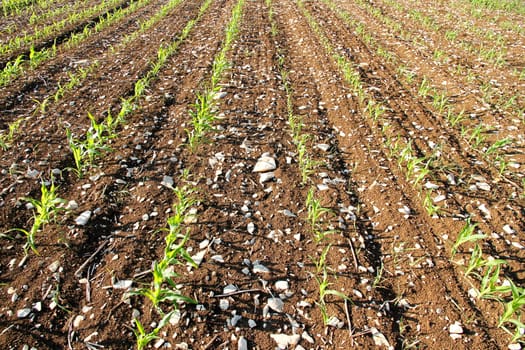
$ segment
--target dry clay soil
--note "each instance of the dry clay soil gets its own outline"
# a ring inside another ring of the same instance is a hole
[[[176,198],[172,190],[161,183],[169,176],[175,185],[195,188],[197,222],[186,224],[192,235],[186,245],[191,255],[204,254],[199,269],[177,266],[179,291],[197,300],[197,305],[180,304],[180,319],[164,326],[159,334],[166,347],[200,349],[237,349],[240,338],[246,340],[249,349],[271,349],[278,346],[271,334],[302,335],[299,345],[308,349],[391,348],[466,349],[506,349],[510,336],[497,326],[502,304],[474,298],[468,292],[475,280],[463,277],[463,267],[450,261],[450,248],[469,213],[485,233],[509,234],[505,239],[488,238],[482,249],[490,255],[509,260],[504,274],[523,284],[524,204],[509,181],[500,181],[496,170],[479,161],[461,138],[416,90],[398,77],[395,66],[376,54],[338,15],[322,2],[309,1],[301,7],[291,0],[275,1],[270,7],[262,0],[245,1],[238,36],[227,56],[230,67],[222,78],[215,130],[207,135],[209,140],[192,153],[185,145],[195,97],[210,78],[214,56],[220,49],[234,0],[215,0],[150,85],[145,96],[109,145],[113,150],[103,155],[82,180],[67,169],[75,165],[67,144],[66,126],[78,135],[89,127],[88,111],[99,119],[110,109],[117,113],[122,98],[132,95],[134,82],[145,74],[160,45],[177,39],[188,20],[196,17],[202,1],[183,1],[159,23],[117,51],[108,50],[166,3],[152,0],[127,18],[91,37],[77,48],[59,49],[57,56],[0,89],[1,129],[20,117],[25,118],[9,150],[0,151],[0,232],[31,226],[33,211],[26,208],[24,197],[39,198],[41,179],[48,180],[54,170],[59,197],[78,203],[78,209],[58,214],[56,223],[47,224],[36,238],[38,253],[23,257],[24,237],[11,231],[1,240],[0,255],[0,349],[22,349],[24,345],[41,349],[127,349],[136,347],[132,319],[137,316],[149,332],[161,319],[147,298],[128,295],[119,282],[132,281],[131,289],[150,286],[152,262],[162,258],[166,222]],[[340,70],[305,18],[304,8],[317,20],[332,46],[358,68],[365,89],[387,105],[392,129],[415,140],[414,145],[425,151],[430,140],[444,143],[450,173],[461,179],[454,187],[443,173],[427,180],[437,184],[447,203],[439,217],[430,217],[423,207],[422,196],[385,147],[381,127],[369,120]],[[456,77],[444,66],[430,64],[431,55],[392,34],[360,6],[349,1],[335,2],[336,6],[368,25],[379,41],[401,59],[416,64],[437,85],[447,79],[464,105],[475,103],[479,88],[460,96],[463,76]],[[293,113],[303,119],[310,154],[321,164],[303,185],[291,134],[287,103],[289,97]],[[51,102],[45,113],[35,112],[35,101],[51,95],[70,70],[96,61],[100,63],[82,84],[57,102]],[[317,243],[306,219],[305,199],[311,186],[324,206],[332,210],[322,218],[336,232]],[[320,313],[316,265],[326,247],[329,288],[346,294],[349,302],[335,296],[326,296],[328,314],[338,318],[334,325],[325,326]],[[265,152],[277,161],[273,180],[263,183],[252,168]],[[269,298],[279,297],[285,302],[282,312],[264,310]],[[475,59],[452,47],[449,54],[467,65]],[[93,213],[86,225],[75,225],[75,218],[86,209]],[[487,179],[492,191],[471,190],[480,177]],[[453,323],[460,323],[464,333],[455,340],[448,331]],[[509,89],[519,92],[524,87],[509,74]],[[521,148],[512,149],[517,164],[524,160]],[[223,288],[233,284],[239,291],[226,296]],[[406,30],[425,30],[407,19]],[[16,316],[24,307],[32,310],[25,318]],[[288,72],[289,96],[281,72]],[[482,203],[491,211],[490,219],[479,208]],[[512,40],[521,44],[525,38],[516,34]],[[513,235],[502,230],[504,224],[513,228]],[[404,21],[394,10],[391,18]],[[512,122],[503,118],[503,129]],[[515,133],[523,135],[523,123]]]

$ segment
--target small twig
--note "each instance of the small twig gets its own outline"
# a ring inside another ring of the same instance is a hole
[[[14,322],[13,324],[12,324],[6,328],[1,332],[0,331],[0,335],[1,335],[7,332],[7,331],[15,326]]]
[[[348,327],[350,338],[352,348],[354,345],[353,336],[352,325],[349,312],[348,303],[347,299],[344,299],[345,307],[345,312],[347,319],[348,323]]]
[[[348,243],[350,247],[354,262],[355,270],[358,271],[358,266],[359,266],[358,262],[353,245],[351,240],[349,239],[347,239]]]
[[[67,340],[68,342],[68,349],[73,350],[72,343],[71,345],[72,340],[73,326],[73,318],[70,318],[68,330]]]
[[[43,301],[46,299],[50,292],[53,286],[52,284],[50,285],[49,285],[48,289],[47,289],[42,298],[42,302]]]
[[[265,293],[265,291],[261,289],[249,289],[247,290],[240,290],[231,292],[226,294],[214,295],[213,297],[217,298],[221,297],[225,297],[234,295],[246,293],[261,292]]]
[[[204,346],[203,350],[205,350],[210,349],[213,345],[213,344],[215,341],[219,336],[219,334],[217,334]]]
[[[371,333],[373,332],[370,330],[365,330],[365,331],[358,333],[353,334],[352,337],[357,337]]]
[[[92,255],[78,268],[74,275],[77,277],[80,277],[82,271],[91,261],[105,246],[108,242],[108,240],[107,240],[103,242],[102,243]]]

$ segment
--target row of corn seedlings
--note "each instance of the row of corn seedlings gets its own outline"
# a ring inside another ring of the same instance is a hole
[[[462,137],[473,151],[482,155],[484,160],[493,165],[502,178],[509,169],[508,167],[509,163],[505,159],[503,152],[506,146],[510,145],[513,141],[511,138],[507,137],[492,143],[488,143],[485,136],[489,130],[481,124],[471,130],[461,126],[462,122],[467,120],[464,112],[455,112],[450,99],[446,96],[446,91],[432,87],[428,78],[423,77],[418,89],[418,96],[425,98],[431,98],[430,106],[442,117],[448,121],[451,127],[460,129]],[[353,26],[362,38],[366,38],[368,44],[377,47],[378,55],[382,52],[387,52],[390,63],[400,66],[400,72],[404,75],[408,85],[412,86],[416,78],[415,74],[404,65],[396,55],[383,48],[366,30],[362,24],[351,19],[348,14],[340,10],[330,0],[325,0],[329,7],[333,10],[347,23]],[[393,141],[391,137],[387,137],[387,144],[391,149],[391,153],[395,153],[401,150],[409,151],[405,148],[401,148],[398,142],[398,137]],[[381,110],[376,104],[372,104],[373,119],[377,119],[377,115],[382,115]],[[523,191],[523,186],[517,184],[513,181],[505,179],[510,183],[519,191]],[[422,164],[424,159],[410,157],[412,165],[416,162]],[[423,172],[428,170],[429,163],[426,160],[424,168],[419,167]],[[429,211],[434,211],[435,207],[427,200]],[[419,176],[417,182],[423,179]],[[409,163],[408,170],[412,168]],[[431,155],[429,159],[434,159]]]
[[[68,81],[62,84],[58,83],[57,88],[54,94],[45,98],[41,101],[38,101],[35,112],[40,110],[40,113],[45,113],[50,101],[57,103],[67,92],[71,91],[82,83],[90,73],[96,70],[99,64],[99,60],[94,60],[88,67],[80,67],[75,73],[68,73]],[[165,5],[151,17],[143,21],[139,25],[139,29],[127,35],[120,41],[118,45],[111,45],[105,52],[115,53],[125,48],[127,44],[136,39],[142,34],[165,17],[171,11],[180,4],[181,0],[170,0],[170,2]]]
[[[40,28],[35,28],[35,31],[31,34],[24,33],[24,35],[15,37],[4,44],[0,45],[0,55],[7,55],[28,46],[34,45],[38,41],[45,39],[49,39],[57,35],[63,29],[70,25],[76,25],[81,22],[103,13],[109,12],[122,4],[122,0],[104,0],[99,4],[75,13],[70,14],[67,18],[52,24],[44,26]]]
[[[220,89],[219,83],[229,64],[226,56],[238,34],[241,17],[244,4],[244,0],[239,0],[233,9],[230,20],[225,30],[225,38],[221,49],[216,55],[212,64],[211,78],[207,86],[201,91],[196,93],[196,102],[194,103],[190,112],[192,128],[186,129],[187,137],[187,144],[191,151],[195,152],[200,144],[205,140],[206,133],[213,130],[213,123],[216,119],[217,99]]]
[[[503,259],[495,259],[491,256],[483,257],[482,245],[480,244],[487,236],[477,229],[477,223],[472,223],[469,217],[459,234],[455,242],[451,248],[451,257],[452,261],[465,267],[464,274],[472,288],[469,292],[470,295],[478,299],[487,299],[496,301],[501,304],[502,312],[499,318],[497,326],[501,328],[512,336],[511,343],[520,342],[525,344],[525,320],[522,319],[522,314],[525,313],[525,288],[518,286],[508,275],[501,281],[501,273],[505,266],[509,264]],[[470,251],[470,256],[467,262],[463,259],[455,261],[453,260],[461,247],[468,242],[475,245]],[[478,282],[473,284],[469,276]]]
[[[122,99],[120,111],[114,117],[109,109],[104,121],[97,122],[95,117],[88,113],[91,125],[82,139],[75,138],[70,130],[66,130],[69,146],[73,154],[76,167],[71,169],[81,178],[86,169],[94,165],[94,161],[96,157],[110,149],[108,145],[109,140],[116,136],[115,130],[125,121],[126,117],[138,107],[139,101],[144,95],[151,82],[157,77],[162,67],[167,61],[178,49],[181,43],[187,38],[194,26],[200,19],[213,0],[207,0],[201,7],[196,18],[187,22],[180,35],[177,39],[167,46],[161,45],[158,50],[156,60],[152,63],[149,71],[141,78],[134,83],[134,95]],[[173,0],[180,2],[181,0]]]
[[[321,253],[319,257],[311,257],[312,261],[316,267],[315,272],[311,274],[318,285],[319,294],[316,303],[319,309],[325,326],[329,325],[333,320],[338,320],[330,316],[327,305],[327,297],[330,295],[341,299],[346,302],[351,301],[349,297],[340,291],[329,288],[331,284],[328,272],[333,270],[327,265],[327,257],[332,245],[325,242],[328,235],[336,233],[336,231],[327,229],[323,223],[323,219],[326,215],[332,213],[330,209],[323,206],[320,199],[316,195],[316,186],[311,186],[308,191],[306,196],[305,205],[307,213],[307,222],[312,232],[314,240],[320,245],[323,245]],[[282,83],[286,94],[287,102],[288,122],[290,129],[293,142],[297,150],[297,161],[301,174],[301,185],[304,186],[311,181],[310,177],[322,163],[313,159],[308,150],[308,144],[312,136],[304,132],[304,122],[301,117],[294,113],[293,100],[293,90],[288,78],[289,74],[285,67],[285,52],[279,47],[277,47],[279,69]],[[278,36],[278,29],[274,19],[274,15],[271,0],[266,0],[266,4],[269,10],[269,18],[271,25],[271,33],[274,38]]]
[[[508,327],[509,323],[514,325],[514,331],[511,343],[522,338],[525,331],[520,318],[522,304],[525,305],[525,299],[524,290],[517,287],[511,279],[507,279],[507,286],[503,288],[495,286],[499,278],[501,267],[505,262],[499,259],[482,259],[482,254],[480,246],[478,244],[474,249],[466,271],[467,275],[481,268],[485,268],[485,275],[479,277],[481,284],[480,291],[476,292],[478,296],[486,298],[494,298],[494,293],[497,292],[507,293],[506,299],[501,295],[494,299],[504,302],[504,315],[500,317],[498,325],[508,332],[512,334]],[[396,143],[393,148],[395,153],[400,154],[400,162],[404,160],[407,164],[407,174],[410,173],[412,168],[417,168],[418,164],[425,163],[425,168],[419,168],[415,183],[422,179],[426,174],[428,170],[428,165],[436,156],[432,156],[428,159],[414,157],[410,139],[402,150],[398,148],[398,139]],[[485,235],[477,234],[473,234],[475,226],[471,224],[470,220],[467,220],[465,227],[459,234],[456,242],[452,248],[452,254],[454,256],[459,246],[466,242],[473,241],[486,237]],[[434,205],[428,192],[423,204],[427,209],[428,212],[431,216],[440,210]],[[511,298],[507,297],[511,292]]]
[[[89,112],[90,126],[83,137],[79,138],[75,137],[69,128],[65,129],[69,147],[72,153],[75,165],[67,169],[72,171],[81,179],[87,170],[95,164],[96,158],[105,152],[111,151],[109,144],[111,139],[117,137],[117,128],[123,124],[127,116],[137,108],[140,99],[151,82],[155,78],[166,61],[177,49],[182,41],[186,39],[196,22],[213,1],[209,0],[202,5],[197,18],[189,21],[183,30],[180,37],[170,45],[166,47],[162,46],[159,49],[157,59],[152,65],[146,76],[135,83],[135,95],[122,100],[122,107],[115,117],[108,111],[107,116],[100,122]],[[30,230],[14,229],[27,235],[27,243],[23,249],[27,252],[29,247],[36,252],[35,236],[45,223],[49,223],[50,216],[46,214],[51,210],[47,209],[43,211],[45,215],[43,219],[36,215],[33,226]],[[56,199],[54,184],[49,190],[43,185],[42,190],[42,205],[34,205],[39,202],[35,199],[27,199],[37,210],[40,214],[40,207],[46,207],[53,204],[51,212],[56,213],[56,204],[63,204],[61,199]],[[20,122],[15,122],[10,129],[10,134],[14,134]],[[4,143],[9,143],[13,136],[8,134]]]
[[[19,13],[25,8],[35,3],[37,1],[33,0],[3,0],[2,3],[2,9],[4,17],[6,17],[13,13]]]
[[[492,105],[495,110],[507,111],[512,114],[521,115],[524,113],[524,108],[520,106],[520,102],[517,95],[509,96],[505,92],[495,91],[491,83],[476,75],[471,68],[465,68],[461,65],[456,63],[452,65],[448,64],[445,66],[454,68],[456,72],[467,76],[467,80],[472,80],[477,79],[481,85],[481,89],[484,93],[484,100],[487,104]],[[493,40],[489,46],[474,46],[467,42],[457,40],[454,32],[449,31],[444,34],[446,39],[457,44],[467,52],[477,55],[482,60],[486,60],[499,66],[504,63],[504,45],[502,44],[495,48]],[[404,29],[400,24],[363,0],[356,2],[369,13],[399,34],[404,40],[411,41],[418,46],[424,47],[428,47],[428,43],[421,40],[419,35],[415,36]],[[448,61],[448,57],[443,50],[437,48],[434,52],[434,59],[438,62]],[[390,0],[386,0],[386,3],[393,7],[400,6],[399,4]],[[408,9],[403,9],[404,14]],[[518,70],[515,74],[521,74]]]
[[[174,268],[179,265],[188,264],[194,268],[198,267],[186,250],[185,246],[190,237],[190,229],[183,224],[189,221],[194,221],[195,215],[188,210],[197,203],[193,189],[185,187],[175,187],[173,191],[176,196],[176,201],[173,205],[173,215],[167,219],[167,227],[160,230],[167,232],[165,239],[164,255],[160,261],[153,261],[151,271],[153,278],[151,284],[147,287],[139,288],[129,292],[129,296],[139,296],[148,299],[161,318],[159,325],[148,333],[138,318],[134,318],[136,327],[133,331],[136,337],[137,350],[144,349],[148,343],[157,338],[160,331],[171,319],[171,317],[179,311],[179,304],[184,303],[197,304],[196,300],[182,294],[181,293],[175,279],[180,276],[175,272]]]
[[[28,68],[34,69],[43,63],[56,56],[58,47],[55,42],[50,48],[43,48],[35,51],[34,46],[30,46],[30,51],[28,57],[24,55],[18,56],[15,60],[8,62],[4,68],[0,73],[0,87],[6,85],[22,74]],[[137,10],[147,5],[151,0],[138,0],[130,3],[129,7],[121,8],[113,12],[109,12],[104,16],[99,17],[99,20],[95,26],[86,25],[82,31],[77,33],[72,33],[64,42],[64,47],[69,49],[77,46],[91,36],[111,26],[127,17]]]

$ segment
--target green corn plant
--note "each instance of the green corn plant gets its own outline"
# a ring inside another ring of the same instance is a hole
[[[452,259],[456,253],[458,248],[465,243],[470,242],[475,242],[479,240],[484,239],[487,237],[485,234],[475,234],[474,232],[477,225],[476,223],[471,223],[471,219],[468,218],[466,223],[460,232],[456,240],[451,249],[451,253]]]
[[[325,214],[333,212],[329,208],[323,207],[320,200],[315,197],[315,188],[311,187],[308,191],[306,200],[307,216],[307,220],[311,227],[315,236],[316,241],[319,242],[323,240],[331,231],[323,230],[320,226],[321,217]]]
[[[326,259],[329,251],[331,247],[331,243],[323,249],[319,258],[317,259],[310,257],[310,259],[314,264],[316,268],[316,273],[318,274],[325,270],[326,268]]]
[[[0,134],[0,148],[5,151],[10,147],[15,135],[19,131],[20,125],[23,120],[24,119],[20,118],[13,122],[8,125],[8,130],[9,130],[7,134]]]
[[[471,130],[471,133],[468,139],[468,142],[471,143],[474,148],[478,148],[484,141],[486,137],[483,133],[487,131],[481,122],[477,127]]]
[[[433,96],[433,100],[432,104],[435,109],[440,113],[438,114],[442,114],[446,107],[448,103],[448,99],[446,93],[444,92],[438,93],[440,92],[434,91]]]
[[[328,280],[328,275],[326,267],[323,270],[322,278],[318,276],[315,276],[315,279],[318,284],[319,288],[319,301],[316,302],[320,310],[325,327],[330,319],[327,308],[326,301],[326,295],[332,295],[351,302],[351,299],[343,293],[339,291],[327,288],[331,285]]]
[[[192,124],[193,128],[185,130],[188,137],[188,145],[191,151],[195,151],[198,146],[202,141],[206,133],[213,130],[212,124],[215,117],[213,110],[214,108],[212,92],[196,93],[197,101],[193,104],[193,108],[190,112],[192,119]]]
[[[385,111],[385,107],[378,103],[372,100],[369,100],[367,105],[365,109],[365,112],[375,121],[376,121],[383,115]]]
[[[484,274],[481,280],[479,292],[477,298],[501,300],[501,294],[508,292],[511,288],[507,286],[498,285],[500,274],[501,266],[507,262],[497,259],[493,260],[486,261],[484,267],[486,267]]]
[[[23,62],[23,57],[24,56],[20,55],[13,61],[7,62],[5,66],[1,72],[0,73],[0,86],[4,86],[8,84],[11,80],[20,74],[23,70],[22,64]]]
[[[430,88],[430,84],[427,78],[425,77],[424,77],[419,87],[418,92],[419,96],[424,97],[428,96],[429,94]]]
[[[488,156],[489,155],[496,153],[501,149],[506,146],[512,143],[513,141],[510,137],[506,137],[497,141],[491,145],[486,149],[484,153]]]
[[[429,216],[439,215],[441,212],[441,207],[437,205],[435,205],[433,200],[431,196],[432,192],[431,190],[428,190],[423,201],[423,205]]]
[[[519,287],[511,280],[507,279],[509,283],[509,287],[511,294],[511,298],[508,302],[504,303],[504,310],[503,314],[499,317],[498,327],[502,327],[507,322],[511,322],[512,316],[516,315],[519,318],[515,319],[520,322],[521,311],[523,311],[523,306],[525,306],[525,288]],[[518,328],[525,328],[523,325],[519,325],[513,322]]]
[[[149,343],[154,340],[159,338],[157,335],[159,331],[159,328],[154,329],[152,332],[146,333],[146,332],[143,326],[140,321],[136,318],[134,320],[136,327],[136,329],[132,329],[133,332],[136,338],[137,344],[137,348],[138,350],[142,350],[146,348]]]
[[[73,156],[75,164],[75,168],[71,168],[76,174],[80,180],[83,176],[86,165],[84,158],[84,145],[74,138],[70,130],[66,128],[66,135],[68,140],[68,144]]]
[[[463,109],[460,113],[455,114],[451,107],[449,108],[447,112],[446,118],[452,127],[454,127],[458,124],[463,122],[465,119],[464,113]]]
[[[8,231],[17,231],[25,234],[27,241],[23,248],[26,255],[27,255],[30,248],[35,254],[39,254],[36,247],[35,238],[36,235],[44,225],[49,223],[54,220],[57,214],[61,210],[65,209],[59,206],[67,202],[63,199],[58,197],[56,193],[57,188],[52,181],[49,189],[43,181],[41,187],[41,196],[39,200],[34,198],[24,197],[22,199],[30,203],[34,209],[33,220],[33,224],[29,231],[24,229],[18,228],[12,229]]]

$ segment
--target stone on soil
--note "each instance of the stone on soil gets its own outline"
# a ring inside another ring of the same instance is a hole
[[[82,213],[75,219],[75,223],[80,226],[82,226],[86,225],[90,218],[92,213],[90,210],[87,210]]]
[[[264,153],[258,160],[256,164],[253,169],[253,172],[268,172],[276,169],[276,163],[275,159],[271,157],[268,154]]]

